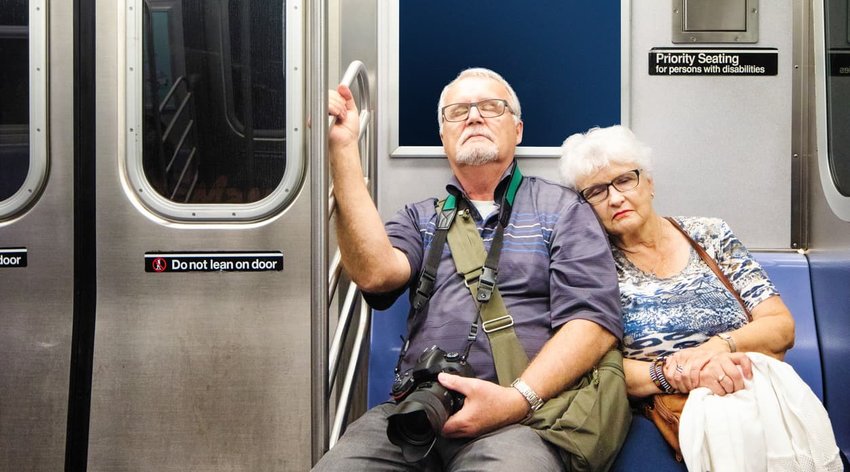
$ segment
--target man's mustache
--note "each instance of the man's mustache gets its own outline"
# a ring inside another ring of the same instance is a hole
[[[478,128],[468,128],[463,131],[460,137],[459,142],[462,144],[472,137],[477,136],[482,136],[494,142],[495,138],[491,132],[486,128],[480,127]]]

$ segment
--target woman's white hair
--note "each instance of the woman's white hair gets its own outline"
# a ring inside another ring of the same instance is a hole
[[[651,149],[636,138],[632,131],[622,125],[616,125],[610,127],[602,128],[596,127],[592,128],[585,133],[576,133],[567,138],[561,146],[560,175],[563,184],[575,190],[578,181],[596,172],[605,167],[622,164],[633,164],[642,171],[642,175],[651,175],[652,168],[651,155]]]
[[[487,78],[497,81],[505,87],[509,95],[508,100],[508,105],[513,112],[513,119],[517,125],[521,120],[521,108],[519,100],[514,90],[508,82],[499,74],[489,69],[483,68],[470,68],[463,71],[453,80],[443,88],[439,100],[437,110],[437,116],[440,132],[442,135],[443,128],[442,109],[445,105],[445,98],[448,89],[462,79],[473,77],[480,78]]]

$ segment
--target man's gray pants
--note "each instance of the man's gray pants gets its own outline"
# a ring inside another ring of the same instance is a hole
[[[400,448],[389,442],[386,432],[387,418],[395,409],[395,404],[385,403],[373,408],[349,426],[346,432],[336,445],[322,458],[313,470],[317,472],[337,471],[344,472],[369,471],[398,471],[402,470],[435,472],[440,471],[460,472],[465,471],[509,472],[528,471],[564,471],[558,449],[545,441],[529,427],[517,424],[508,426],[474,439],[449,439],[440,437],[428,457],[419,463],[409,464],[403,458]]]

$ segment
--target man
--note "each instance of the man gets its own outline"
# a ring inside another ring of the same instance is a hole
[[[376,407],[352,424],[338,444],[317,464],[316,470],[458,470],[468,468],[495,470],[563,470],[558,450],[541,439],[531,428],[519,424],[529,413],[534,393],[543,400],[557,395],[591,369],[622,335],[616,273],[607,240],[591,208],[569,190],[539,178],[523,177],[514,200],[501,251],[497,286],[514,321],[515,332],[531,361],[520,377],[528,389],[499,386],[488,338],[480,332],[471,347],[469,361],[477,378],[439,374],[440,384],[467,397],[461,409],[447,420],[432,452],[418,465],[405,462],[400,449],[387,440],[387,418],[396,408],[391,402]],[[330,163],[338,209],[337,230],[343,265],[352,280],[363,290],[372,306],[387,307],[407,288],[415,289],[434,234],[437,198],[408,205],[384,226],[364,184],[357,141],[359,127],[357,111],[350,90],[341,85],[329,98],[329,114],[338,118],[329,133]],[[445,189],[465,200],[488,249],[499,219],[500,205],[513,169],[515,148],[522,140],[523,125],[519,102],[511,86],[498,73],[485,69],[468,69],[444,88],[438,108],[441,139],[454,177]],[[440,260],[432,298],[409,324],[411,335],[401,371],[412,367],[423,350],[435,344],[446,351],[463,352],[477,309],[463,279],[456,273],[450,250],[445,250]]]

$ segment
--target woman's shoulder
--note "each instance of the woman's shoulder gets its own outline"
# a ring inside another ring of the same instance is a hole
[[[689,216],[676,216],[673,217],[692,238],[698,241],[722,239],[728,236],[731,230],[725,220],[717,217]]]

